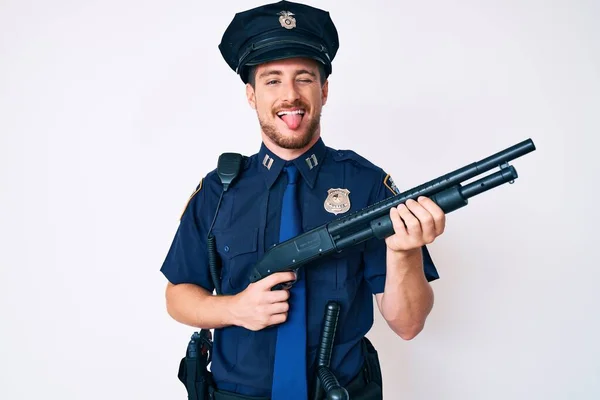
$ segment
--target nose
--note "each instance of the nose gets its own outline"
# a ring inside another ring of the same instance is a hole
[[[282,100],[293,104],[294,102],[298,100],[300,96],[294,81],[290,82],[289,82],[283,86]]]

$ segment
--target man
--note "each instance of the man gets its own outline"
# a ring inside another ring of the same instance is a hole
[[[403,339],[412,339],[421,331],[433,304],[433,294],[429,282],[439,277],[425,246],[444,232],[445,218],[441,208],[425,197],[390,210],[390,216],[396,233],[384,240],[370,240],[333,256],[320,259],[299,270],[276,273],[254,283],[248,283],[252,267],[269,248],[291,237],[398,193],[392,180],[383,170],[352,151],[337,151],[326,146],[321,136],[320,113],[328,98],[328,78],[339,43],[336,29],[327,12],[301,4],[283,1],[238,13],[225,32],[219,47],[224,58],[245,84],[248,102],[258,117],[262,142],[258,153],[246,158],[239,176],[225,193],[215,170],[204,176],[185,208],[178,230],[161,270],[169,281],[166,293],[168,313],[177,321],[195,327],[215,330],[211,369],[216,385],[215,399],[309,399],[317,385],[315,364],[325,309],[328,302],[333,301],[340,305],[339,323],[336,333],[330,367],[340,384],[348,390],[352,399],[382,399],[380,377],[367,361],[368,341],[365,336],[373,324],[373,297],[390,328]],[[220,282],[222,294],[212,295],[214,287],[210,271],[207,238],[209,232],[213,235],[221,267]],[[279,290],[271,290],[275,285],[295,282]],[[380,388],[372,392],[373,382]]]

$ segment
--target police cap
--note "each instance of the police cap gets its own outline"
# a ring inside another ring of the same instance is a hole
[[[237,13],[225,31],[219,46],[219,50],[227,63],[241,78],[244,83],[248,82],[248,71],[249,67],[270,61],[294,57],[307,57],[318,61],[324,65],[324,69],[327,76],[332,72],[332,62],[337,52],[339,45],[338,34],[329,12],[303,4],[286,1],[280,1]]]

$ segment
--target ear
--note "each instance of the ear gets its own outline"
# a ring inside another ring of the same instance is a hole
[[[328,80],[326,80],[322,87],[321,91],[322,101],[322,105],[324,106],[326,104],[328,96]]]
[[[250,84],[251,83],[247,83],[246,86],[246,94],[247,100],[250,106],[255,110],[256,110],[256,106],[255,91]]]

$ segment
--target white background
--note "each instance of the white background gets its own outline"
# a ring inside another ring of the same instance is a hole
[[[513,163],[520,175],[514,185],[506,185],[472,199],[468,207],[449,215],[446,233],[430,247],[442,278],[434,283],[436,304],[424,331],[411,342],[396,337],[379,317],[369,335],[381,353],[386,399],[600,399],[600,324],[598,319],[597,206],[598,164],[595,138],[600,129],[600,4],[596,1],[330,1],[310,2],[330,11],[340,33],[341,46],[330,81],[330,100],[323,113],[323,138],[328,146],[354,149],[391,173],[400,188],[407,189],[531,137],[539,149]],[[225,150],[253,154],[259,147],[258,123],[245,99],[243,85],[221,58],[216,45],[235,12],[259,5],[255,0],[218,2],[138,0],[36,1],[0,0],[0,365],[0,399],[186,399],[186,394],[175,373],[192,330],[169,319],[164,304],[165,279],[158,271],[177,227],[180,211],[201,177],[216,166],[217,156]]]

